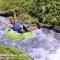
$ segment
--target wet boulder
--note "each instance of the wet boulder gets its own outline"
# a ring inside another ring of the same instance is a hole
[[[60,33],[60,26],[54,26],[54,29],[55,31]]]

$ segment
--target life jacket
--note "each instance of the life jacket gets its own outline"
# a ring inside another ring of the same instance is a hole
[[[15,31],[17,31],[22,28],[22,26],[19,22],[15,22],[13,25],[12,29]]]

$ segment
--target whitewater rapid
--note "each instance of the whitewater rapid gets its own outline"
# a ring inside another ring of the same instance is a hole
[[[36,35],[34,36],[33,34],[33,37],[28,38],[28,37],[23,40],[12,40],[10,39],[6,36],[5,36],[3,28],[1,31],[0,29],[0,44],[8,45],[9,46],[17,48],[23,51],[33,58],[35,60],[60,60],[60,33],[57,33],[51,30],[44,28],[40,28],[42,29],[37,29],[34,31],[32,32]]]

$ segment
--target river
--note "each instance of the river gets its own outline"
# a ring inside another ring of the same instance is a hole
[[[2,25],[2,29],[0,29],[0,44],[6,45],[17,48],[23,51],[30,56],[35,60],[60,60],[60,33],[57,33],[52,30],[50,30],[46,28],[36,29],[34,32],[33,30],[33,34],[36,34],[31,37],[28,37],[23,40],[13,40],[9,39],[6,35],[5,37],[4,30],[3,28],[5,27],[6,29],[6,27]],[[2,17],[1,19],[3,19]]]

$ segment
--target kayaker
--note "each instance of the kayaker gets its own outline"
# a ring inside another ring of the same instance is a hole
[[[11,15],[9,19],[11,25],[12,24],[13,25],[12,29],[15,31],[20,32],[18,33],[28,32],[27,28],[22,24],[21,24],[18,22],[17,21],[15,11],[12,17]]]
[[[37,23],[33,24],[36,26],[31,25],[33,26],[27,27],[23,24],[23,25],[18,22],[15,21],[13,17],[11,17],[10,22],[13,26],[12,28],[13,30],[18,32],[19,33],[30,32],[38,28],[39,28],[39,24]]]

